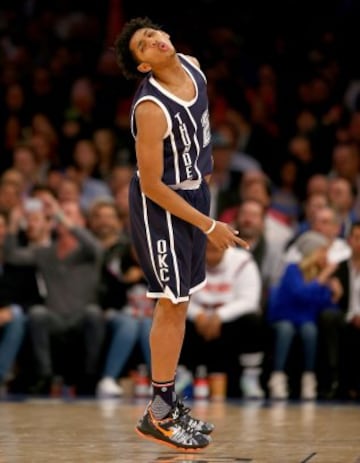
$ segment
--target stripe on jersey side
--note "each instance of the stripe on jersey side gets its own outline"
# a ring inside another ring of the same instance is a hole
[[[180,176],[179,159],[179,155],[177,147],[175,141],[175,139],[173,131],[170,134],[170,142],[172,147],[173,157],[173,161],[175,177],[175,184],[181,183],[180,182]]]
[[[151,235],[150,233],[148,215],[146,197],[144,193],[141,193],[142,197],[143,211],[143,215],[145,227],[147,242],[148,247],[152,265],[155,274],[157,279],[160,286],[164,286],[157,271],[153,250],[151,239]]]
[[[170,249],[172,256],[174,271],[175,276],[176,280],[176,295],[179,296],[180,294],[180,278],[179,273],[178,262],[176,253],[175,249],[174,240],[173,227],[172,223],[171,214],[167,211],[166,210],[167,225],[168,223],[169,239]]]

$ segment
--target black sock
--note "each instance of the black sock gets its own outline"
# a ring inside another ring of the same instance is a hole
[[[167,416],[173,406],[174,402],[175,390],[175,383],[174,379],[169,381],[163,382],[152,381],[153,393],[153,397],[151,405],[151,409],[155,418],[158,420],[160,420]]]
[[[153,391],[153,398],[154,400],[156,396],[160,396],[171,408],[174,402],[174,397],[175,383],[174,379],[169,381],[164,382],[160,382],[152,381]]]

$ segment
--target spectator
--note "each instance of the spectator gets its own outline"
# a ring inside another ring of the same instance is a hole
[[[89,227],[102,244],[104,252],[101,269],[99,292],[100,304],[104,311],[110,337],[101,379],[97,386],[97,395],[101,397],[117,397],[122,395],[123,391],[117,381],[124,373],[125,366],[135,346],[139,341],[144,360],[150,372],[150,354],[149,337],[154,306],[153,302],[146,297],[146,285],[143,274],[133,254],[131,245],[126,235],[122,234],[122,224],[115,204],[108,201],[100,200],[92,205],[89,214]]]
[[[353,222],[357,221],[358,217],[355,210],[355,195],[351,183],[347,179],[338,177],[340,178],[333,178],[329,180],[329,186],[328,195],[330,204],[336,211],[340,221],[340,230],[339,237],[346,238],[351,228]]]
[[[0,397],[6,393],[6,387],[11,375],[11,371],[14,366],[18,352],[23,341],[25,330],[25,317],[23,307],[19,305],[20,298],[19,298],[17,282],[21,282],[21,278],[18,272],[15,274],[11,267],[7,266],[3,259],[3,247],[8,225],[7,216],[4,212],[0,212],[0,307]]]
[[[9,213],[10,213],[13,208],[19,206],[22,201],[21,191],[17,183],[10,181],[0,179],[0,209]]]
[[[116,191],[121,188],[125,185],[129,185],[131,179],[134,173],[134,166],[130,164],[120,164],[122,165],[117,165],[113,167],[110,174],[109,183],[110,188],[112,195],[115,195]]]
[[[24,175],[18,170],[14,168],[9,168],[4,171],[1,176],[1,183],[10,184],[8,183],[12,184],[17,187],[19,194],[19,196],[21,199],[27,196],[28,194],[27,188]],[[17,205],[16,201],[13,205],[15,206]]]
[[[285,370],[291,344],[296,333],[301,339],[304,356],[303,371],[301,379],[301,399],[315,399],[317,394],[317,384],[315,371],[317,348],[317,322],[318,314],[324,309],[335,306],[341,295],[341,286],[338,280],[331,277],[336,268],[335,264],[329,264],[326,257],[329,240],[319,233],[312,231],[307,231],[299,239],[297,245],[302,257],[299,263],[292,263],[287,266],[278,284],[272,288],[269,297],[268,312],[267,316],[274,333],[273,369],[268,383],[269,387],[270,397],[274,399],[287,399],[289,394]]]
[[[360,166],[359,155],[359,147],[354,143],[338,143],[333,147],[332,154],[332,166],[328,176],[329,178],[336,177],[346,178],[350,183],[355,193],[355,202],[354,206],[356,214],[360,215],[360,174],[359,170]]]
[[[91,138],[93,131],[96,127],[95,118],[95,110],[96,98],[94,84],[88,76],[76,78],[71,84],[68,106],[64,113],[64,118],[62,128],[62,145],[64,152],[71,153],[75,144],[78,140]],[[65,161],[65,166],[70,162],[69,156]]]
[[[58,199],[60,203],[68,201],[75,201],[80,203],[81,195],[81,187],[79,181],[71,176],[64,176],[60,181],[57,188],[56,193]]]
[[[329,200],[327,194],[314,192],[307,195],[305,202],[303,206],[304,214],[300,221],[299,221],[294,239],[295,239],[302,233],[310,229],[315,217],[317,210],[318,210],[324,207],[329,206]]]
[[[251,200],[255,200],[261,203],[265,209],[265,235],[271,242],[279,244],[281,246],[285,246],[293,236],[293,231],[291,227],[286,224],[286,219],[283,214],[271,207],[271,185],[269,179],[260,171],[249,171],[243,175],[239,185],[240,191],[240,201]],[[232,206],[227,209],[220,215],[219,219],[227,223],[233,223],[235,218],[238,206]]]
[[[332,207],[328,206],[315,211],[310,230],[323,234],[330,242],[328,249],[328,260],[332,263],[338,263],[350,257],[351,250],[345,239],[340,237],[340,220],[335,210]],[[302,235],[295,239],[288,248],[284,257],[284,263],[294,262],[298,262],[302,257],[297,245],[299,239]]]
[[[306,186],[306,197],[308,197],[313,194],[322,194],[327,196],[328,192],[328,185],[329,177],[324,174],[313,174],[315,175],[311,175],[307,181]]]
[[[105,181],[99,178],[98,167],[98,155],[93,141],[85,139],[81,139],[75,144],[74,153],[74,165],[68,168],[68,173],[69,177],[75,179],[80,186],[80,203],[83,210],[87,211],[93,201],[99,197],[111,197],[111,193],[109,187]]]
[[[100,178],[105,181],[108,181],[110,177],[111,171],[114,166],[118,161],[118,143],[116,135],[113,129],[103,127],[105,128],[99,128],[94,131],[92,139],[93,139],[94,145],[98,154],[98,169]]]
[[[297,190],[297,183],[303,179],[299,176],[297,163],[292,159],[286,159],[279,167],[279,174],[277,178],[273,179],[274,183],[271,190],[271,208],[284,216],[285,222],[294,230],[297,225],[300,213],[300,196]]]
[[[343,295],[339,301],[340,311],[327,310],[322,313],[319,322],[323,353],[321,365],[324,377],[322,384],[322,398],[331,399],[337,396],[353,399],[360,397],[360,370],[358,362],[358,357],[360,337],[360,302],[357,290],[359,283],[360,255],[360,222],[353,222],[347,239],[352,251],[350,258],[340,263],[336,273],[343,287]]]
[[[263,352],[262,330],[263,324],[260,308],[261,288],[261,280],[258,268],[251,254],[241,248],[229,248],[225,250],[219,250],[208,242],[206,255],[207,269],[207,283],[203,289],[193,294],[189,305],[185,339],[183,350],[180,361],[194,372],[198,365],[206,365],[209,372],[225,372],[229,378],[228,395],[238,395],[240,369],[243,369],[240,381],[241,392],[244,398],[262,398],[264,394],[259,382]]]
[[[268,288],[276,282],[276,277],[278,273],[285,247],[280,244],[271,242],[265,233],[265,210],[262,204],[258,201],[249,199],[242,202],[239,207],[234,226],[239,232],[240,236],[244,238],[250,246],[250,250],[259,268],[262,280],[262,306],[265,310],[268,296]]]
[[[35,150],[30,144],[18,144],[15,148],[13,152],[13,159],[12,168],[18,171],[23,175],[24,181],[24,190],[25,196],[29,194],[34,184],[38,182],[39,173]]]
[[[38,380],[35,385],[34,392],[43,394],[48,391],[55,373],[62,373],[67,384],[76,384],[78,393],[86,395],[94,391],[98,373],[99,361],[104,335],[103,319],[100,309],[96,304],[96,289],[98,281],[99,246],[91,234],[84,228],[85,222],[78,203],[72,202],[63,203],[62,208],[50,194],[47,200],[51,203],[53,214],[57,218],[56,240],[48,245],[22,247],[16,242],[22,216],[18,211],[14,211],[5,243],[5,254],[9,263],[24,265],[35,265],[42,276],[46,293],[44,305],[35,305],[29,309],[29,333],[32,344]],[[75,360],[75,352],[79,352],[78,344],[80,339],[84,354],[80,364],[72,365],[62,345],[57,351],[61,372],[54,370],[54,357],[50,342],[55,341],[59,344],[65,340],[65,349],[73,348],[71,360]]]

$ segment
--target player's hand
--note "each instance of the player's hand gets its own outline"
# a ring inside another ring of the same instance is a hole
[[[238,236],[238,231],[234,229],[228,224],[224,223],[225,222],[216,221],[216,225],[212,232],[207,235],[208,238],[214,246],[221,249],[225,249],[231,246],[235,247],[239,246],[249,250],[249,244]]]

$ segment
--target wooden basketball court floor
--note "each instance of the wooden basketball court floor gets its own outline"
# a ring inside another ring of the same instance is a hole
[[[0,463],[115,463],[119,462],[136,463],[180,463],[184,462],[213,463],[249,462],[254,463],[360,463],[360,404],[275,402],[261,401],[189,402],[194,416],[213,421],[216,425],[212,444],[206,449],[196,453],[183,453],[142,439],[133,431],[136,422],[143,412],[146,401],[126,399],[110,400],[81,400],[38,399],[38,400],[0,401]]]

